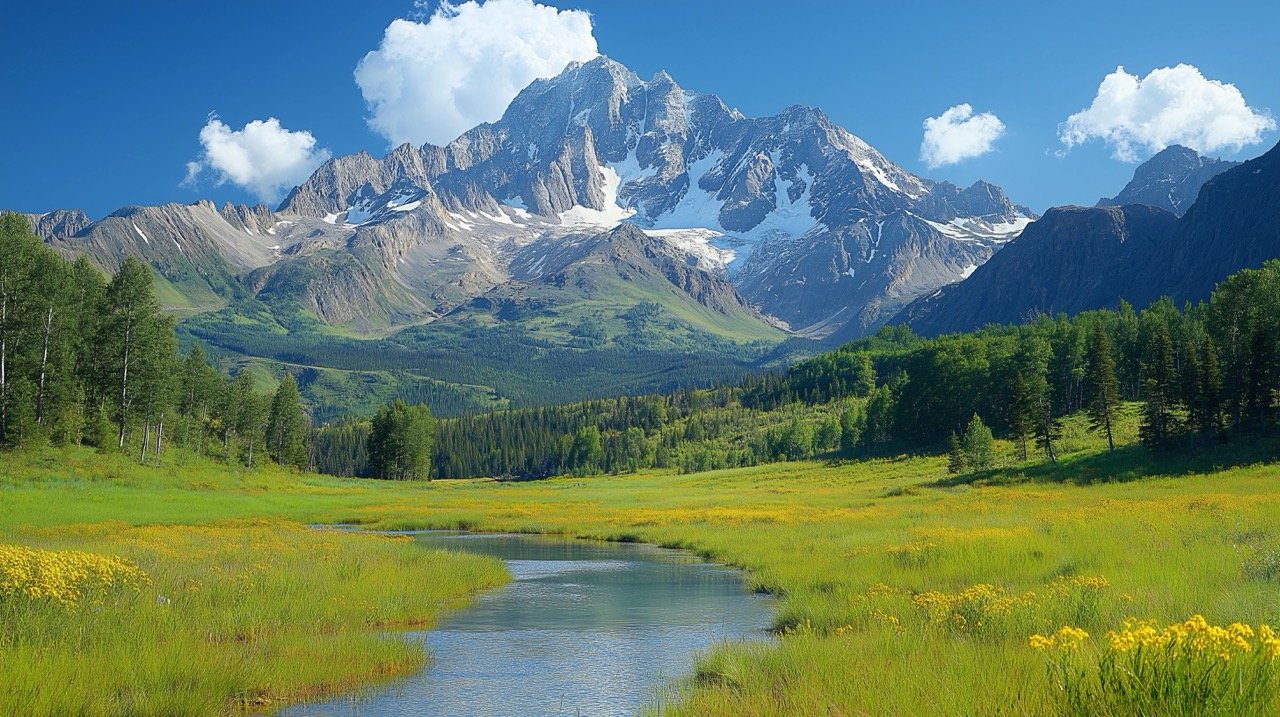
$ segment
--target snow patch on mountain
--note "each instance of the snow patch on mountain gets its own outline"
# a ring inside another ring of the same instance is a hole
[[[813,216],[813,206],[811,200],[811,192],[815,178],[806,164],[801,164],[797,172],[796,180],[788,184],[776,169],[774,173],[775,210],[766,215],[765,220],[744,234],[750,238],[760,238],[781,236],[792,237],[802,236],[817,226],[818,222]],[[801,194],[794,200],[790,200],[790,188],[800,183],[803,187]],[[775,167],[781,166],[775,154],[770,154]]]
[[[723,240],[724,236],[720,231],[701,228],[689,228],[685,229],[644,229],[646,234],[662,240],[693,258],[700,269],[722,273],[734,262],[736,254],[735,249],[716,246],[712,241]]]
[[[723,203],[717,197],[715,192],[703,189],[701,185],[705,176],[720,163],[724,155],[722,151],[716,150],[690,164],[687,171],[689,180],[688,185],[680,199],[672,209],[654,218],[652,227],[660,229],[691,228],[702,228],[723,231],[719,217]]]
[[[618,192],[621,182],[619,174],[612,166],[604,165],[599,168],[602,178],[602,189],[604,196],[604,209],[594,209],[579,205],[573,207],[558,215],[560,224],[568,226],[594,226],[609,228],[617,225],[635,214],[635,209],[621,207],[618,203]]]
[[[1003,244],[1016,237],[1033,221],[1030,217],[1019,216],[1010,221],[992,223],[976,217],[959,217],[944,223],[917,217],[943,235],[956,241],[992,244]]]

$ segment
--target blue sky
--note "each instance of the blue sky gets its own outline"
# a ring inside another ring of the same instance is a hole
[[[771,114],[790,104],[815,105],[909,171],[962,184],[981,178],[1002,185],[1014,200],[1040,210],[1056,204],[1087,203],[1120,190],[1135,166],[1113,158],[1117,147],[1094,138],[1060,156],[1059,127],[1070,115],[1090,106],[1103,78],[1120,66],[1141,79],[1155,69],[1190,64],[1207,78],[1235,85],[1255,117],[1280,115],[1280,50],[1273,36],[1280,23],[1280,2],[1246,2],[1193,6],[1168,3],[1046,3],[765,2],[750,0],[559,0],[556,7],[589,11],[598,49],[646,77],[666,68],[684,88],[718,94],[748,115]],[[97,218],[123,205],[211,199],[254,202],[253,192],[207,173],[184,187],[187,164],[202,154],[200,134],[212,111],[233,131],[251,121],[277,117],[285,129],[310,132],[317,148],[338,156],[364,149],[380,157],[389,141],[368,126],[369,111],[352,74],[363,55],[378,48],[389,22],[415,13],[411,0],[352,2],[314,0],[308,3],[253,2],[191,3],[87,3],[73,9],[48,3],[7,3],[0,27],[7,65],[0,77],[0,206],[26,211],[78,206]],[[930,169],[920,157],[923,121],[962,103],[997,116],[1004,129],[988,154]],[[1277,143],[1280,133],[1269,127],[1239,151],[1214,152],[1233,158],[1254,157]],[[1151,151],[1140,142],[1132,154],[1143,160]]]

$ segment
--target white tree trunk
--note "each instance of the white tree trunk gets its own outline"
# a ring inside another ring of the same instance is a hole
[[[43,336],[42,354],[40,366],[36,410],[36,418],[37,424],[44,425],[45,388],[50,339],[51,335],[52,321],[54,313],[54,304],[52,299],[47,310]]]
[[[123,450],[125,439],[127,420],[127,394],[128,370],[132,328],[131,322],[126,324],[122,369],[120,401],[119,447]]]
[[[156,441],[154,451],[154,459],[157,466],[159,465],[159,461],[162,448],[164,425],[164,414],[162,413],[159,418],[156,435]]]

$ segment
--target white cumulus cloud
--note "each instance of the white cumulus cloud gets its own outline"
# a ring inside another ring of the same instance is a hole
[[[265,202],[274,202],[280,199],[284,192],[305,181],[330,155],[328,150],[316,147],[316,140],[309,131],[293,131],[283,128],[278,119],[254,120],[236,131],[212,114],[198,135],[204,152],[197,160],[188,163],[185,184],[192,185],[207,171],[212,173],[218,185],[230,182],[247,190]]]
[[[950,108],[939,116],[926,118],[923,123],[924,133],[919,156],[931,169],[956,163],[983,155],[991,151],[996,140],[1004,134],[1005,126],[997,116],[988,112],[975,115],[970,104],[964,103]]]
[[[1098,138],[1112,147],[1114,158],[1123,161],[1137,161],[1140,149],[1154,154],[1172,144],[1179,144],[1201,152],[1237,151],[1246,145],[1260,142],[1262,133],[1274,129],[1277,125],[1268,112],[1251,108],[1238,88],[1231,84],[1206,78],[1198,68],[1187,64],[1158,68],[1141,78],[1119,67],[1103,79],[1090,106],[1070,116],[1059,128],[1060,140],[1067,149]]]
[[[498,120],[516,94],[535,79],[555,76],[573,61],[588,61],[598,54],[589,13],[578,10],[562,10],[528,0],[473,0],[459,4],[443,2],[426,22],[397,19],[386,28],[381,44],[360,61],[353,74],[369,109],[369,126],[395,146],[404,142],[444,144],[479,123]]]

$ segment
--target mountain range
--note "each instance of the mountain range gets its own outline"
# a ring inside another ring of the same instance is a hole
[[[142,256],[155,270],[161,303],[183,319],[179,329],[228,361],[281,363],[344,371],[348,391],[368,378],[352,376],[397,355],[396,371],[414,371],[414,382],[438,381],[489,406],[537,399],[518,395],[511,356],[567,367],[588,360],[607,367],[602,385],[582,386],[550,370],[541,397],[568,398],[603,391],[662,389],[783,362],[813,341],[835,342],[872,332],[915,298],[966,277],[1035,218],[985,181],[964,188],[911,175],[815,108],[793,106],[772,117],[748,118],[714,95],[686,91],[663,71],[646,81],[620,64],[601,56],[520,91],[500,120],[474,128],[445,146],[399,146],[380,159],[365,153],[331,158],[275,207],[209,203],[125,207],[96,222],[75,209],[29,216],[34,230],[60,252],[87,254],[105,270],[114,270],[125,255]]]
[[[727,278],[749,304],[804,337],[857,336],[877,326],[916,296],[963,277],[1031,219],[1030,211],[1013,206],[998,187],[981,182],[965,189],[912,176],[814,108],[792,107],[771,118],[747,118],[713,95],[687,92],[664,72],[645,82],[624,66],[602,57],[531,85],[518,95],[499,122],[478,126],[444,147],[402,145],[379,161],[365,154],[332,159],[289,196],[279,208],[284,214],[323,219],[352,231],[356,242],[373,235],[398,256],[377,266],[374,273],[391,275],[421,302],[388,300],[399,320],[449,310],[467,294],[478,295],[512,280],[541,279],[529,254],[554,253],[564,237],[603,231],[625,222],[664,242],[672,254],[706,272]],[[414,264],[426,236],[456,248],[461,276]],[[303,265],[326,259],[301,251],[281,263]],[[324,317],[339,324],[350,316],[340,311]],[[323,279],[310,290],[323,294]]]
[[[620,64],[601,56],[526,87],[498,121],[477,126],[446,145],[401,145],[380,159],[363,152],[329,159],[276,207],[198,203],[126,207],[96,221],[73,209],[28,216],[36,233],[65,254],[85,253],[107,271],[133,253],[155,268],[160,301],[182,319],[179,330],[223,359],[277,374],[281,364],[294,365],[313,405],[350,403],[353,394],[373,400],[408,393],[462,411],[703,383],[785,363],[820,346],[865,336],[892,319],[925,334],[953,331],[1035,315],[1112,305],[1121,298],[1140,304],[1162,293],[1196,299],[1226,273],[1280,252],[1240,231],[1271,238],[1275,212],[1251,220],[1239,207],[1256,194],[1260,210],[1268,206],[1266,157],[1242,165],[1205,158],[1184,147],[1169,147],[1138,168],[1127,187],[1098,206],[1052,208],[1042,218],[1011,202],[1000,187],[981,181],[965,188],[908,173],[814,107],[792,106],[771,117],[748,118],[713,95],[685,90],[663,71],[645,81]]]
[[[1239,269],[1259,266],[1268,259],[1280,257],[1280,149],[1279,145],[1263,155],[1241,164],[1201,158],[1189,149],[1169,147],[1138,168],[1133,181],[1113,200],[1103,200],[1100,207],[1064,207],[1051,209],[968,279],[942,288],[908,306],[895,320],[926,336],[964,331],[990,324],[1022,321],[1041,314],[1073,313],[1096,308],[1114,308],[1122,300],[1141,307],[1164,295],[1180,303],[1207,299],[1215,284]],[[1181,214],[1182,197],[1196,197]]]

